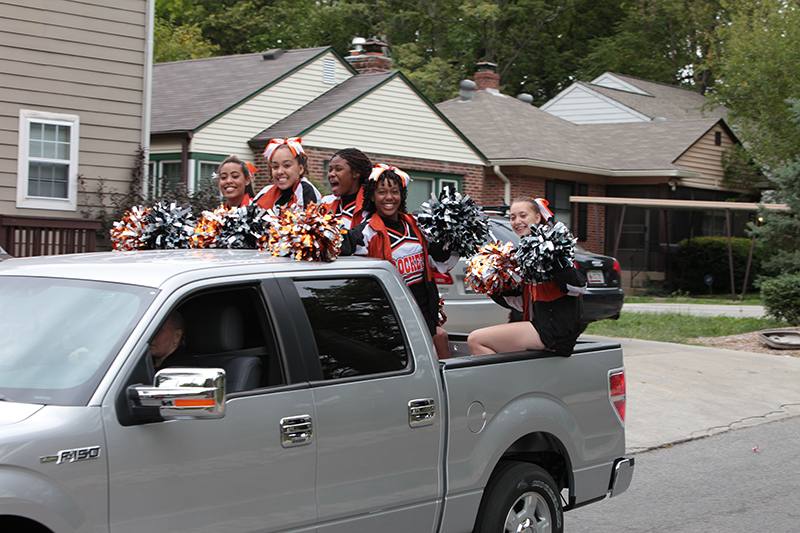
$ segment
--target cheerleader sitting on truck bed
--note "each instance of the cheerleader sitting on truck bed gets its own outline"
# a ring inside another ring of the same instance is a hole
[[[268,161],[268,170],[272,183],[266,187],[256,196],[255,201],[261,208],[269,210],[275,207],[297,205],[304,207],[311,203],[319,204],[321,197],[320,193],[307,178],[307,157],[302,146],[300,137],[286,139],[271,139],[266,148],[264,154]]]

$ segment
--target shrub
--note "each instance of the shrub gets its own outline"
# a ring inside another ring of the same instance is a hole
[[[692,293],[708,293],[709,289],[704,282],[705,275],[709,274],[713,275],[714,281],[712,286],[713,292],[718,294],[730,291],[730,275],[728,243],[727,237],[698,237],[680,242],[676,263],[680,289]],[[744,238],[732,238],[735,289],[736,293],[741,293],[752,240]],[[748,279],[748,290],[753,289],[753,283],[760,273],[762,259],[765,252],[756,242],[752,264]]]
[[[800,273],[793,274],[783,274],[774,278],[761,280],[761,298],[768,314],[778,319],[784,320],[793,325],[800,325]]]

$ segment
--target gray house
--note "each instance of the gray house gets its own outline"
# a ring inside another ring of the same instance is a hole
[[[4,3],[0,26],[0,57],[4,86],[0,101],[0,244],[15,257],[92,250],[99,222],[89,219],[112,189],[127,190],[138,149],[149,143],[149,83],[154,2],[150,0],[15,1]]]
[[[538,109],[524,97],[516,98],[500,93],[498,75],[485,72],[476,73],[477,91],[464,90],[461,97],[437,104],[442,113],[479,148],[488,161],[483,187],[483,202],[488,205],[506,203],[515,196],[525,195],[546,197],[557,219],[569,225],[584,247],[594,252],[618,256],[629,285],[634,277],[660,279],[668,267],[670,245],[690,236],[726,234],[726,213],[705,209],[674,211],[646,207],[649,200],[682,200],[720,202],[742,194],[724,187],[723,152],[739,142],[725,121],[726,109],[707,110],[705,97],[685,89],[607,72],[589,84],[578,82]],[[741,212],[733,218],[734,231],[741,231],[749,214]],[[624,207],[613,198],[623,198]]]

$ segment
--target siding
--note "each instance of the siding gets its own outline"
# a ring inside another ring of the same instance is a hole
[[[482,165],[483,161],[461,137],[415,92],[401,78],[396,77],[304,136],[304,142],[315,147],[337,149],[353,145],[365,152],[427,160]]]
[[[595,124],[640,122],[649,121],[648,118],[620,104],[614,102],[580,85],[574,85],[540,108],[553,115],[576,124]]]
[[[674,162],[678,165],[701,175],[697,178],[685,178],[681,180],[681,184],[687,186],[708,189],[722,189],[722,181],[724,174],[722,163],[722,155],[725,150],[732,147],[734,143],[722,126],[716,125],[703,136]],[[721,146],[715,145],[715,132],[721,132]]]
[[[325,58],[334,59],[336,67],[336,84],[341,83],[353,75],[332,53],[328,53],[226,114],[196,133],[189,149],[194,152],[217,153],[227,155],[235,155],[247,161],[251,161],[253,156],[252,150],[247,143],[250,139],[268,127],[302,107],[336,85],[323,82],[323,71]]]
[[[628,83],[621,80],[612,74],[606,73],[591,81],[591,84],[603,87],[644,95],[649,95],[648,93]]]
[[[0,2],[0,62],[2,98],[0,102],[0,214],[67,217],[82,217],[80,212],[91,199],[79,193],[77,212],[16,209],[17,160],[19,115],[21,109],[76,115],[80,118],[80,139],[79,172],[87,177],[87,190],[95,190],[103,177],[105,189],[124,190],[128,184],[135,153],[141,141],[146,32],[146,0],[22,0]]]

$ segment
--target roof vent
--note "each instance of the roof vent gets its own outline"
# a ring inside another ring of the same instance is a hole
[[[285,49],[277,48],[275,49],[271,49],[267,51],[262,54],[262,59],[266,61],[269,60],[275,60],[285,53]]]
[[[520,93],[522,94],[518,94],[516,98],[521,101],[528,104],[532,104],[533,100],[533,96],[531,94],[525,93]]]
[[[476,87],[477,86],[475,82],[471,80],[462,80],[459,84],[459,92],[461,97],[461,101],[469,101],[473,99]]]
[[[664,117],[658,116],[651,118],[651,121],[664,121],[668,120]]]

